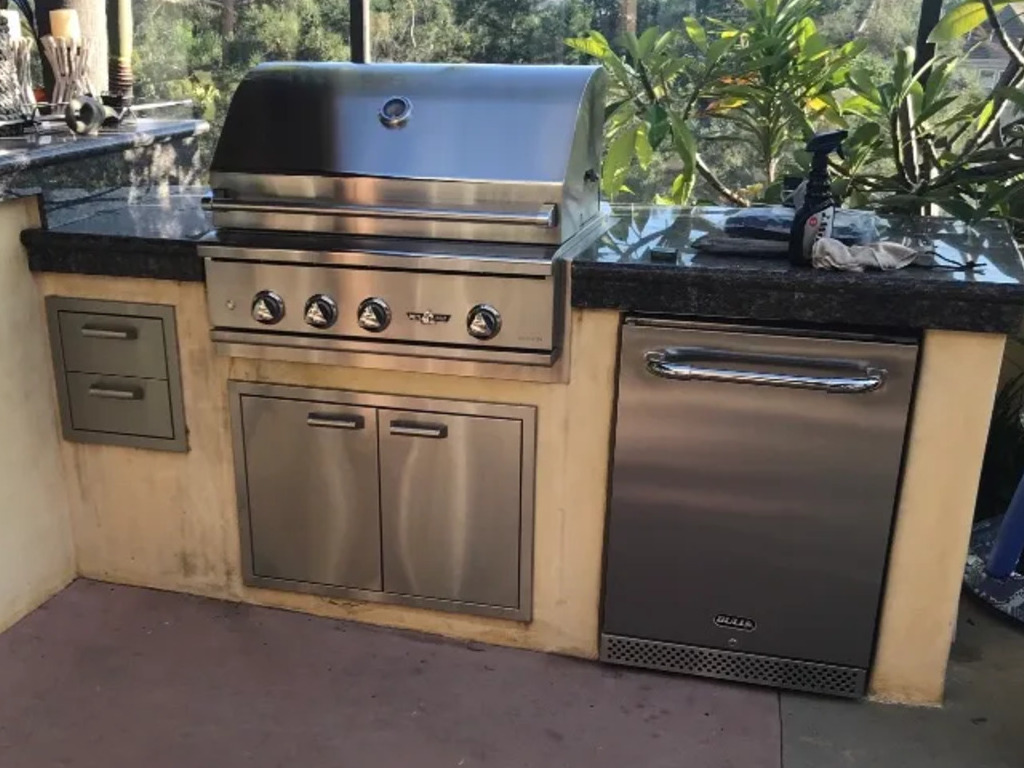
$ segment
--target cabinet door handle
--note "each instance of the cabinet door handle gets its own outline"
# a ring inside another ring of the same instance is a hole
[[[389,426],[390,435],[400,436],[419,437],[435,439],[443,439],[447,437],[448,433],[447,425],[439,424],[421,423],[409,421],[392,421]]]
[[[883,369],[868,367],[860,367],[853,363],[845,364],[843,369],[856,371],[856,376],[820,376],[795,373],[783,373],[734,369],[726,367],[707,367],[697,364],[701,359],[755,363],[776,362],[784,358],[753,354],[745,355],[717,350],[678,348],[667,348],[649,351],[645,355],[646,367],[649,373],[662,378],[684,381],[697,381],[719,383],[735,383],[823,391],[835,394],[857,394],[871,392],[881,387],[885,381],[887,372]],[[800,360],[813,363],[818,361]]]
[[[310,412],[307,417],[307,425],[311,427],[340,429],[357,430],[364,429],[365,421],[362,416],[340,415]]]
[[[140,387],[115,387],[99,385],[91,385],[88,390],[88,395],[92,397],[121,400],[142,400],[144,397],[144,390]]]
[[[133,340],[137,338],[137,330],[132,327],[112,327],[92,325],[83,325],[80,330],[81,337],[111,340]]]

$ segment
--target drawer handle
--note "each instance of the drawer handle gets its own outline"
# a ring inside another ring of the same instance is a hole
[[[81,336],[89,338],[112,340],[135,340],[138,334],[136,329],[131,327],[126,328],[89,325],[83,325],[80,330]]]
[[[392,421],[390,424],[390,434],[397,436],[419,437],[435,439],[443,439],[447,437],[448,433],[448,429],[446,425],[440,424],[427,424],[408,421]]]
[[[144,397],[144,390],[140,387],[114,387],[98,385],[91,385],[88,390],[88,395],[92,397],[121,400],[142,400]]]
[[[871,392],[880,388],[885,381],[887,372],[883,369],[868,367],[860,368],[852,364],[845,367],[855,368],[860,375],[854,376],[818,376],[795,373],[782,373],[742,370],[720,367],[706,367],[696,364],[699,359],[760,363],[771,361],[768,356],[735,354],[716,350],[706,350],[682,348],[668,348],[646,352],[645,358],[646,366],[649,373],[662,378],[685,381],[697,381],[717,383],[734,383],[822,391],[834,394],[858,394]]]
[[[325,414],[321,413],[309,413],[306,421],[309,427],[357,430],[364,429],[365,421],[362,416],[338,415]]]

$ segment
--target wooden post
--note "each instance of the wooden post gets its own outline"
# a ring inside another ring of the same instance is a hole
[[[107,31],[109,51],[108,73],[111,104],[116,107],[129,105],[132,101],[134,78],[132,68],[133,42],[132,0],[107,0]]]

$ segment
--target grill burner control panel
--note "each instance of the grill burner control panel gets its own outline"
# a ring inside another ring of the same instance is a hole
[[[480,271],[455,271],[466,264],[448,259],[428,259],[429,265],[448,269],[415,271],[394,269],[397,259],[380,259],[385,266],[283,262],[277,253],[268,252],[263,261],[251,257],[262,254],[238,248],[210,247],[216,256],[206,258],[207,304],[215,340],[258,345],[285,346],[423,356],[461,357],[459,350],[474,350],[472,359],[483,359],[484,350],[510,362],[518,359],[549,365],[560,346],[562,261],[513,265],[510,271],[483,272],[484,268],[506,270],[506,263],[483,263]]]
[[[501,315],[497,309],[487,304],[478,304],[471,309],[466,318],[466,328],[469,335],[478,340],[491,340],[500,333],[502,325]],[[356,321],[360,328],[373,333],[381,333],[391,324],[391,309],[384,299],[372,297],[362,301],[357,308]],[[304,322],[314,328],[323,330],[333,327],[337,321],[339,313],[338,306],[333,298],[325,294],[315,294],[306,301],[304,311]],[[286,308],[283,300],[275,291],[261,290],[254,296],[251,306],[251,315],[254,320],[264,325],[275,325],[285,318]],[[439,322],[439,317],[450,318],[427,311],[423,313],[410,313],[417,322],[429,325]]]

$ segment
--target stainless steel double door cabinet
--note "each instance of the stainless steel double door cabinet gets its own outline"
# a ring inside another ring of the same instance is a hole
[[[862,694],[871,659],[918,352],[913,340],[809,335],[805,333],[632,318],[623,326],[603,606],[601,656],[607,661],[846,695]]]
[[[231,382],[242,549],[246,583],[257,586],[427,606],[439,609],[529,619],[531,607],[532,541],[535,412],[532,407],[423,399]]]

